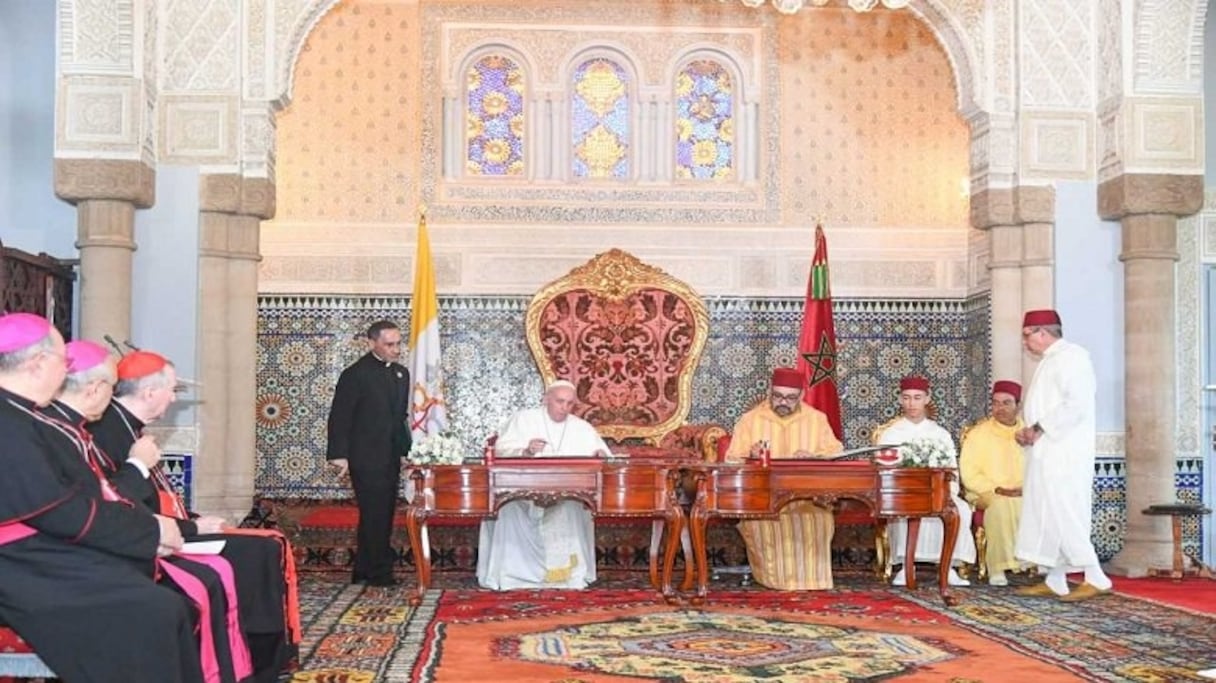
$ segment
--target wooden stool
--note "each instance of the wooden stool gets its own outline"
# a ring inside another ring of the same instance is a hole
[[[1173,555],[1173,567],[1167,573],[1176,581],[1180,581],[1187,572],[1184,568],[1184,553],[1182,545],[1182,520],[1186,517],[1211,514],[1211,510],[1198,503],[1155,504],[1143,510],[1142,514],[1156,516],[1170,516],[1172,525]],[[1206,578],[1216,579],[1211,570],[1195,556],[1186,554],[1193,564],[1194,568],[1190,571]],[[1164,569],[1150,569],[1148,571],[1149,576],[1164,575],[1168,571]]]

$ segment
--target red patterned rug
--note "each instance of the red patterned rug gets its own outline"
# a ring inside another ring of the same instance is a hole
[[[980,587],[963,590],[967,601],[955,610],[944,607],[933,592],[875,587],[863,576],[844,578],[836,591],[792,593],[716,588],[708,605],[700,608],[665,606],[632,575],[606,579],[606,586],[581,592],[541,591],[488,592],[468,587],[472,579],[446,575],[417,610],[402,605],[402,591],[351,586],[321,574],[305,579],[307,626],[302,652],[304,667],[292,681],[326,683],[524,681],[551,683],[585,683],[614,681],[715,682],[771,681],[900,682],[1111,681],[1175,682],[1203,680],[1195,672],[1216,665],[1216,618],[1162,607],[1147,609],[1145,602],[1116,595],[1074,605],[1017,597],[1011,591]]]

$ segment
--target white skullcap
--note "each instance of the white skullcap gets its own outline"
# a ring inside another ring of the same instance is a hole
[[[545,393],[558,388],[568,388],[572,390],[576,389],[575,384],[563,379],[558,379],[549,383],[546,388]]]

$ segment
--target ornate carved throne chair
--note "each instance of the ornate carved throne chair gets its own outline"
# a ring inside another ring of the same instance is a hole
[[[593,424],[615,451],[628,453],[633,457],[681,457],[700,460],[716,458],[716,437],[724,432],[719,425],[693,426],[684,424],[692,404],[692,380],[709,333],[708,312],[699,296],[685,283],[617,248],[600,254],[539,290],[530,303],[526,315],[526,339],[545,383],[561,378],[576,386],[576,414]]]
[[[617,248],[600,254],[540,290],[529,303],[525,320],[527,341],[545,384],[560,378],[576,386],[576,414],[594,425],[613,451],[635,458],[715,459],[717,438],[726,431],[717,425],[685,425],[692,404],[692,380],[709,333],[708,313],[701,299],[687,284]],[[655,521],[650,546],[651,573],[654,578],[663,522]],[[686,558],[692,557],[687,528],[681,538]],[[690,589],[693,575],[686,560],[685,589]]]

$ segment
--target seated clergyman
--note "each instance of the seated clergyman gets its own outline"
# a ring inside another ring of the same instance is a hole
[[[911,376],[901,379],[899,400],[902,415],[877,436],[877,444],[901,445],[917,439],[932,439],[940,442],[953,461],[952,466],[957,467],[953,440],[947,431],[927,416],[927,407],[930,401],[930,386],[927,378]],[[893,579],[893,585],[905,585],[908,565],[915,562],[939,562],[945,536],[944,525],[940,519],[926,518],[921,520],[914,558],[905,558],[907,521],[901,518],[890,523],[889,530],[893,563],[904,565]],[[953,552],[952,565],[958,565],[975,561],[976,551],[974,540],[969,532],[971,525],[971,509],[959,495],[958,481],[951,481],[951,492],[959,517],[959,530]],[[969,585],[968,581],[960,577],[953,566],[949,570],[949,584],[954,585]]]
[[[784,590],[829,589],[833,587],[830,546],[835,528],[831,511],[802,500],[785,504],[776,520],[740,521],[739,530],[746,544],[749,561],[755,580],[764,586]],[[773,459],[825,457],[839,453],[843,449],[824,413],[802,402],[805,375],[792,368],[778,368],[773,371],[768,399],[743,415],[733,429],[730,447],[726,455],[727,461],[740,461],[759,453],[761,448],[768,448]]]
[[[528,588],[584,588],[596,580],[594,527],[592,513],[578,501],[565,500],[548,507],[541,507],[530,501],[516,500],[501,506],[496,520],[484,520],[481,525],[477,574],[479,586],[497,590]],[[518,411],[500,430],[495,446],[500,457],[606,457],[610,451],[592,425],[571,413],[575,403],[575,386],[568,381],[558,380],[550,384],[544,394],[542,406]]]

